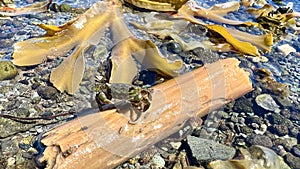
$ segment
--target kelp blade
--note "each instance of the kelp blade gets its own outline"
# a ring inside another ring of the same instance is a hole
[[[258,56],[260,55],[257,48],[250,43],[246,42],[243,42],[236,39],[222,26],[220,25],[206,25],[206,27],[212,31],[213,31],[219,34],[229,43],[238,51],[244,54],[246,54],[254,56]]]
[[[179,75],[178,71],[182,68],[183,64],[182,60],[170,61],[161,54],[158,49],[152,41],[148,40],[140,40],[132,37],[120,42],[113,50],[111,59],[113,68],[111,73],[110,82],[119,83],[124,83],[131,84],[133,78],[137,73],[137,65],[136,61],[144,68],[150,70],[154,70],[166,76],[175,77]],[[133,73],[135,74],[128,75],[128,73]]]
[[[25,66],[36,65],[41,63],[45,61],[49,58],[53,58],[64,55],[73,48],[75,41],[73,41],[72,37],[59,35],[59,36],[36,38],[31,39],[14,44],[13,63],[16,65],[21,66]]]

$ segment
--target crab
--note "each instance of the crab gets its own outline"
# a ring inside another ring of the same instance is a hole
[[[150,107],[151,101],[151,90],[149,87],[148,89],[128,84],[118,83],[107,83],[105,84],[100,84],[98,87],[98,91],[99,91],[96,96],[96,100],[98,104],[100,110],[105,110],[112,109],[116,108],[119,113],[123,114],[127,117],[129,118],[128,124],[136,124],[141,119],[143,112],[145,112]]]

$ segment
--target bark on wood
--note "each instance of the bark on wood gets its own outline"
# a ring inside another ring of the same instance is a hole
[[[232,58],[215,62],[171,80],[153,87],[152,100],[151,107],[145,112],[140,122],[134,125],[128,123],[128,119],[123,115],[114,110],[110,110],[84,115],[63,125],[53,129],[43,135],[41,142],[47,146],[40,161],[45,161],[48,163],[47,168],[60,168],[73,169],[83,168],[96,169],[113,168],[131,157],[144,150],[151,145],[165,138],[179,130],[188,119],[205,116],[210,111],[219,107],[251,91],[252,85],[249,79],[249,74],[242,69],[238,67],[239,60]]]

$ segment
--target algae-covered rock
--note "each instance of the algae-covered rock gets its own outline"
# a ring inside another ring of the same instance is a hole
[[[11,79],[15,77],[18,73],[17,68],[11,63],[13,62],[7,61],[0,61],[0,81]]]

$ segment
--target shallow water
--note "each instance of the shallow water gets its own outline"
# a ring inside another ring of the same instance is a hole
[[[293,35],[291,30],[287,30],[288,34],[279,41],[274,44],[270,53],[263,54],[270,60],[265,63],[260,62],[258,63],[252,61],[251,57],[247,58],[232,52],[215,54],[218,58],[235,57],[241,60],[241,66],[251,73],[254,91],[248,94],[239,100],[223,108],[230,118],[219,120],[240,126],[246,124],[250,126],[252,123],[240,123],[233,120],[234,115],[247,120],[252,116],[258,116],[264,124],[271,125],[284,125],[289,124],[288,133],[284,136],[293,138],[299,146],[299,139],[300,89],[300,42],[299,35]],[[0,82],[0,109],[2,114],[9,114],[28,117],[42,116],[60,114],[58,113],[73,111],[77,112],[87,108],[93,107],[94,93],[93,88],[94,82],[91,83],[89,78],[94,76],[94,74],[101,75],[97,70],[100,63],[107,56],[107,52],[101,46],[88,52],[86,72],[79,93],[73,96],[56,92],[52,99],[46,99],[42,97],[38,90],[41,86],[52,87],[49,83],[49,74],[52,68],[56,67],[61,61],[61,59],[26,68],[18,68],[20,74],[14,79]],[[30,38],[42,36],[45,32],[31,23],[38,22],[54,24],[61,24],[74,17],[71,13],[53,13],[48,14],[27,15],[12,18],[12,20],[0,20],[0,60],[10,60],[13,52],[13,44],[20,41]],[[20,142],[23,145],[24,139],[35,136],[51,127],[48,123],[57,122],[65,119],[58,117],[52,121],[35,124],[24,124],[8,119],[0,118],[1,132],[0,130],[2,148],[1,161],[7,164],[9,157],[16,156],[22,159],[15,164],[23,164],[26,160],[22,158],[22,150],[28,150],[28,147],[20,149]],[[261,68],[265,68],[270,71],[276,81],[288,85],[288,95],[283,97],[279,94],[268,90],[268,85],[266,86],[259,81],[253,67]],[[262,93],[270,95],[279,107],[279,112],[264,110],[255,103],[255,98]],[[84,1],[60,0],[55,2],[59,4],[66,3],[76,8],[88,8],[98,0],[90,0]],[[228,14],[227,18],[239,20],[254,20],[255,18],[246,13],[243,6],[239,11]],[[278,46],[288,44],[296,49],[296,51],[285,56],[278,50]],[[296,145],[285,145],[285,143],[276,143],[276,139],[272,139],[275,145],[271,147],[275,149],[280,145],[284,147],[285,151],[289,153],[293,151],[289,146],[294,147]],[[197,3],[202,6],[208,7],[216,3],[216,1],[202,0]],[[256,28],[239,28],[255,34],[261,34],[262,32]],[[274,114],[279,116],[287,121],[275,122],[267,118],[272,118]],[[300,11],[300,4],[296,1],[286,1],[283,3],[294,2],[293,11]],[[127,14],[125,18],[135,20],[139,19],[138,14]],[[26,1],[14,0],[17,6],[26,5]],[[242,99],[249,101],[239,108],[237,103],[240,103]],[[103,37],[103,42],[110,42],[109,37]],[[293,134],[290,130],[294,127],[299,130]],[[271,135],[279,135],[275,131],[270,129]],[[142,32],[134,32],[139,35],[145,36]],[[219,0],[218,3],[229,2],[225,0]],[[211,62],[214,58],[212,55],[211,59],[204,63]],[[13,135],[17,139],[9,140]],[[231,129],[238,134],[242,134],[236,131]],[[100,59],[95,61],[94,57]],[[212,54],[207,51],[207,55]],[[101,54],[95,56],[97,52]],[[248,102],[251,106],[247,107]],[[279,6],[275,4],[275,8]]]

